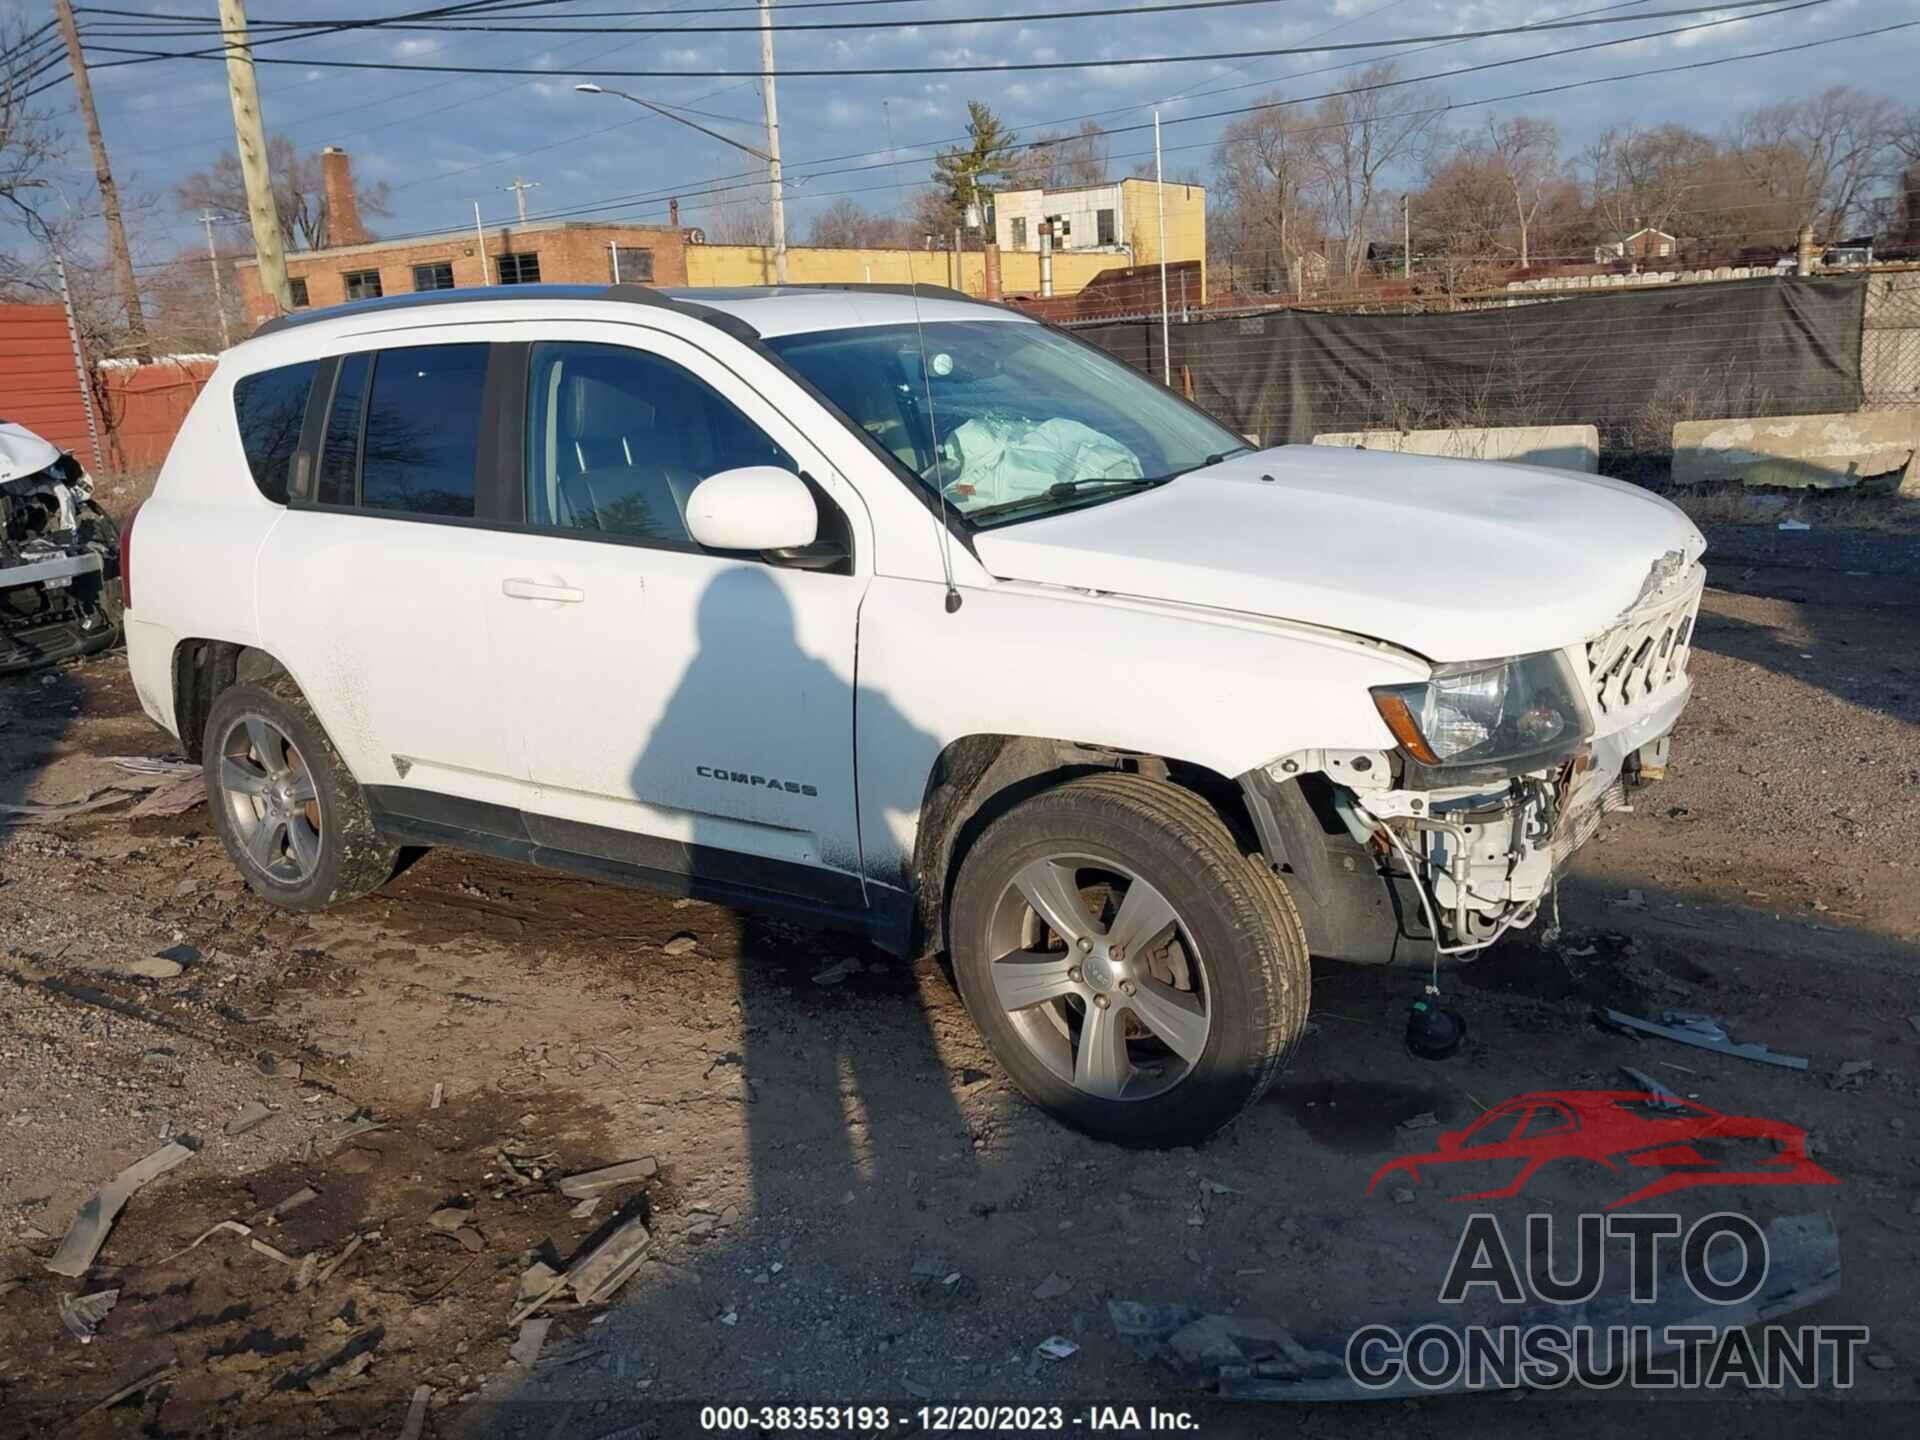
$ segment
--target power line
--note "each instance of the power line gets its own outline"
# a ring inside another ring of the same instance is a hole
[[[1540,22],[1536,24],[1300,47],[1279,47],[1185,55],[1011,62],[993,65],[791,68],[781,72],[791,77],[913,76],[1128,68],[1149,65],[1203,63],[1390,48],[1400,46],[1495,38],[1519,34],[1626,23],[1628,19],[1650,19],[1755,8],[1772,0],[1727,0],[1719,4],[1698,4],[1631,17],[1610,16]],[[421,73],[528,75],[526,67],[437,65],[402,62],[326,60],[255,56],[255,63],[390,72]],[[725,79],[766,78],[767,70],[613,70],[596,67],[596,73],[611,79],[716,78]],[[98,52],[135,57],[97,67],[178,59],[223,59],[210,53],[141,50],[127,47],[93,46]]]
[[[1167,3],[1048,12],[899,19],[787,23],[772,27],[776,35],[792,32],[907,29],[1010,24],[1026,25],[1087,18],[1129,17],[1174,12],[1203,11],[1289,3],[1294,0],[1171,0]],[[509,23],[483,23],[471,21],[361,22],[371,27],[407,31],[460,32],[508,34],[637,34],[682,33],[690,35],[759,34],[759,25],[711,25],[686,28],[645,26],[586,26],[524,21],[508,16]],[[90,27],[90,32],[123,37],[157,37],[188,38],[209,28],[203,23],[189,27],[160,30],[147,29]],[[877,3],[898,3],[894,0],[873,0]]]
[[[1707,69],[1738,62],[1800,52],[1920,27],[1920,20],[1672,65],[1566,82],[1459,102],[1450,102],[1374,117],[1377,121],[1435,115],[1563,93],[1590,87]],[[609,219],[662,206],[667,197],[706,196],[683,204],[683,210],[713,209],[723,195],[765,184],[745,174],[721,177],[720,181],[739,178],[745,183],[713,187],[707,181],[696,180],[529,215],[532,223],[601,214]],[[1305,103],[1337,94],[1402,86],[1445,76],[1421,76],[1342,91],[1244,106],[1162,122],[1169,125],[1255,113]],[[898,189],[893,182],[814,193],[817,200]],[[895,161],[812,172],[804,179],[816,179],[889,168]],[[1551,57],[1540,54],[1460,68],[1445,75],[1458,75]],[[1589,49],[1626,44],[1677,32],[1665,31],[1612,40],[1577,48]],[[450,232],[444,226],[385,237],[394,242]],[[1212,148],[1222,141],[1206,140],[1166,148],[1174,152]],[[1802,0],[1798,3],[1765,13],[1769,16],[1803,8],[1825,0]],[[1358,121],[1306,127],[1303,133],[1347,128]],[[1683,28],[1692,31],[1735,22],[1721,19]],[[1151,128],[1145,124],[1114,128],[1109,135]],[[1115,157],[1120,160],[1143,158],[1146,152]]]

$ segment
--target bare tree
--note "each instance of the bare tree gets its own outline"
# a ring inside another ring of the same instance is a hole
[[[1016,153],[1010,163],[1009,183],[1014,187],[1053,190],[1102,184],[1107,180],[1110,161],[1110,139],[1097,122],[1084,119],[1076,131],[1055,130],[1043,132]]]
[[[724,186],[716,182],[709,185],[705,200],[686,207],[701,215],[700,227],[710,243],[770,246],[774,240],[768,197],[758,186],[748,189]]]
[[[1888,160],[1902,131],[1903,116],[1892,101],[1846,86],[1835,86],[1808,100],[1782,102],[1746,112],[1735,125],[1732,147],[1742,169],[1764,196],[1782,203],[1794,229],[1810,225],[1821,236],[1838,239],[1864,212],[1869,189],[1885,178]]]
[[[322,249],[331,242],[322,163],[319,152],[301,154],[289,138],[278,134],[268,139],[268,157],[283,238],[289,249]],[[174,189],[177,208],[184,213],[211,212],[222,230],[234,234],[250,234],[250,217],[244,182],[236,154],[224,151],[210,168],[188,175]],[[391,214],[388,185],[381,183],[356,185],[356,197],[361,216],[384,217]]]
[[[1313,192],[1317,171],[1312,159],[1316,137],[1303,119],[1276,105],[1267,105],[1230,123],[1214,153],[1215,177],[1213,192],[1215,230],[1227,244],[1223,259],[1259,266],[1266,257],[1276,257],[1292,292],[1302,290],[1300,258],[1307,248],[1317,248],[1323,239],[1319,204]],[[1273,276],[1265,275],[1260,288],[1274,289]]]
[[[1431,93],[1421,90],[1381,89],[1399,76],[1398,67],[1390,62],[1367,66],[1341,91],[1321,102],[1315,113],[1316,140],[1310,152],[1330,230],[1339,237],[1345,273],[1350,283],[1357,278],[1366,254],[1368,232],[1380,219],[1383,177],[1396,167],[1420,164],[1436,122]]]
[[[1587,150],[1585,158],[1590,177],[1594,212],[1604,229],[1621,239],[1645,227],[1673,234],[1689,207],[1697,203],[1698,184],[1717,158],[1718,150],[1711,138],[1681,125],[1665,125],[1644,131],[1631,124],[1607,129]]]
[[[24,23],[0,16],[0,223],[23,226],[44,239],[44,226],[41,220],[48,173],[61,157],[47,114],[32,107],[27,97],[31,70],[23,61],[28,52]]]
[[[1551,120],[1521,115],[1501,122],[1490,116],[1488,120],[1488,154],[1507,192],[1517,222],[1519,266],[1530,266],[1530,232],[1551,185],[1559,173],[1559,135]]]
[[[910,246],[920,242],[912,220],[871,214],[849,197],[841,197],[814,218],[808,232],[808,244],[817,246],[855,248]]]

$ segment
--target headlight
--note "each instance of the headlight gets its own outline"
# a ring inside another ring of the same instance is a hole
[[[1545,758],[1569,753],[1587,738],[1587,715],[1574,677],[1561,652],[1551,651],[1510,659],[1441,665],[1426,683],[1378,687],[1371,691],[1376,707],[1403,749],[1415,760],[1427,766],[1478,766],[1528,757]]]

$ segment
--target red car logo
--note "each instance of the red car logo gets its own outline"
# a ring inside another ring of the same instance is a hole
[[[1612,1209],[1692,1187],[1766,1184],[1831,1185],[1839,1180],[1808,1157],[1805,1129],[1761,1118],[1725,1115],[1692,1101],[1640,1091],[1531,1092],[1489,1110],[1463,1130],[1440,1133],[1434,1152],[1397,1158],[1379,1167],[1369,1184],[1368,1194],[1389,1177],[1401,1175],[1418,1184],[1422,1167],[1471,1163],[1519,1166],[1510,1181],[1501,1187],[1452,1198],[1471,1201],[1517,1196],[1540,1167],[1564,1158],[1587,1161],[1632,1179],[1636,1170],[1663,1172],[1603,1208]]]

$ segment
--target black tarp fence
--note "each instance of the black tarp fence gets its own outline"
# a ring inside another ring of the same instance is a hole
[[[1673,425],[1681,420],[1853,411],[1862,406],[1861,343],[1865,285],[1860,278],[1810,279],[1773,277],[1574,297],[1455,313],[1361,315],[1289,310],[1172,324],[1170,347],[1175,386],[1190,376],[1195,401],[1238,432],[1258,436],[1262,444],[1305,442],[1322,433],[1385,428],[1404,429],[1593,423],[1599,431],[1604,469],[1633,474],[1637,461],[1665,466]],[[1077,327],[1074,333],[1157,378],[1163,373],[1159,317]]]

